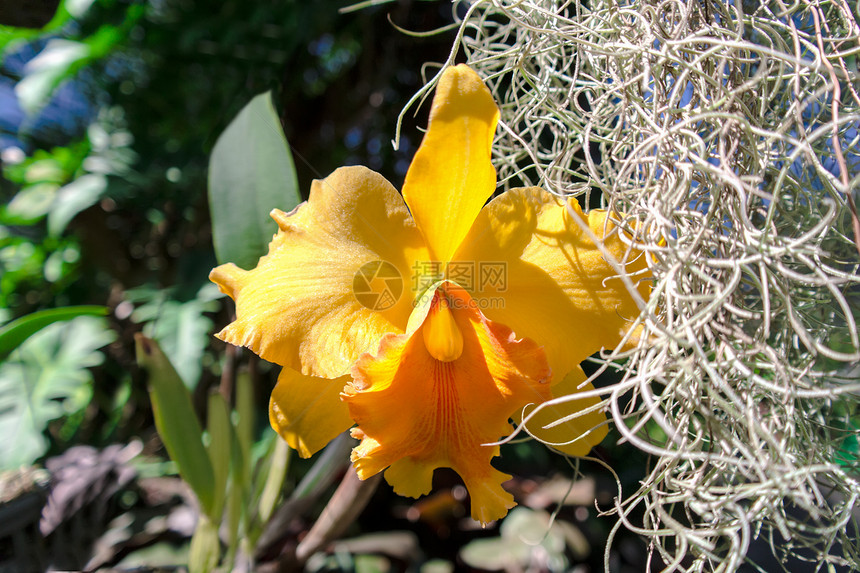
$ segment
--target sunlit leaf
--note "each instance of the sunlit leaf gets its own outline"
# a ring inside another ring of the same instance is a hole
[[[512,544],[501,537],[496,537],[485,539],[477,539],[467,544],[460,552],[460,558],[469,566],[484,570],[499,571],[505,570],[509,565],[528,562],[530,551],[525,545],[516,543]]]
[[[288,212],[299,203],[300,199],[293,161],[269,92],[257,96],[240,112],[218,139],[210,157],[208,182],[214,246],[219,263],[232,262],[244,268],[251,268],[267,250],[267,245],[278,228],[268,215],[274,207]]]
[[[291,450],[288,446],[285,441],[279,439],[275,441],[274,449],[266,475],[266,480],[262,489],[258,505],[258,515],[261,522],[264,523],[270,518],[274,510],[276,504],[280,497],[289,463],[290,454]]]
[[[85,15],[95,0],[64,0],[63,6],[73,18],[80,18]]]
[[[54,31],[65,25],[72,18],[79,19],[85,15],[87,11],[95,0],[61,0],[49,21],[42,28],[20,27],[8,25],[0,26],[0,55],[8,49],[14,49],[19,43],[48,32]],[[19,10],[27,11],[31,2],[19,2]]]
[[[8,204],[5,210],[4,221],[13,224],[31,224],[41,219],[50,212],[51,208],[54,203],[59,186],[53,183],[38,183],[23,189],[16,194]]]
[[[88,174],[78,178],[59,189],[48,214],[48,230],[50,234],[56,236],[61,234],[72,219],[80,212],[95,204],[104,193],[107,188],[107,180],[103,175]]]
[[[91,57],[91,48],[84,43],[63,39],[54,39],[49,41],[43,50],[34,58],[28,62],[25,68],[25,75],[15,87],[15,91],[21,106],[28,114],[33,114],[46,104],[54,90],[62,81],[72,76],[81,64]]]
[[[201,515],[191,541],[189,553],[189,573],[208,573],[216,567],[218,562],[220,550],[220,545],[217,528],[206,516]]]
[[[587,558],[590,548],[587,541],[580,531],[571,524],[559,519],[553,519],[547,512],[518,507],[511,511],[501,523],[499,537],[475,540],[467,544],[460,552],[460,558],[471,567],[488,570],[527,569],[529,564],[540,558],[547,570],[560,572],[569,570],[569,563],[565,553],[569,551],[579,559]]]

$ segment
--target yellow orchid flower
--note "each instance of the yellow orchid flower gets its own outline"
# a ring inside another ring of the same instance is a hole
[[[442,73],[432,105],[428,130],[409,168],[401,195],[380,175],[364,167],[344,167],[312,185],[309,200],[290,213],[271,212],[280,229],[255,269],[246,272],[230,263],[215,268],[209,277],[236,302],[236,320],[217,335],[226,342],[246,346],[263,358],[284,366],[270,400],[271,425],[303,457],[310,456],[347,428],[361,441],[350,456],[362,480],[384,470],[386,479],[398,494],[416,497],[430,492],[433,470],[447,466],[458,472],[470,493],[473,519],[485,523],[503,517],[515,503],[501,485],[508,477],[490,465],[500,448],[490,444],[512,432],[511,422],[549,399],[592,390],[578,364],[598,349],[617,345],[640,310],[601,250],[622,261],[627,249],[602,210],[583,215],[575,200],[564,202],[540,188],[513,189],[485,204],[496,188],[496,174],[489,158],[499,112],[488,89],[473,70],[461,64]],[[607,435],[606,419],[595,396],[544,408],[527,421],[527,430],[566,454],[584,455]],[[388,298],[371,305],[360,290],[384,288]],[[406,278],[412,277],[411,287],[389,288],[392,282]],[[643,256],[628,271],[644,268]],[[567,421],[547,429],[543,427],[564,417]]]

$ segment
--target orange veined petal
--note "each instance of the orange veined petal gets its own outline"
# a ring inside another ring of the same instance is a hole
[[[504,270],[504,276],[491,283],[475,284],[471,292],[490,319],[515,326],[518,334],[529,338],[544,347],[556,382],[560,381],[584,359],[602,348],[615,348],[641,312],[638,305],[613,266],[604,256],[604,249],[629,274],[646,269],[645,256],[635,251],[630,252],[604,211],[594,210],[585,216],[574,198],[566,203],[538,187],[511,190],[492,200],[481,213],[455,256],[455,261],[477,261],[478,265],[495,264]],[[639,276],[633,279],[641,298],[647,300],[651,286]],[[597,244],[581,226],[587,227],[602,245]]]
[[[322,181],[314,181],[308,201],[289,214],[275,210],[272,214],[280,229],[255,269],[246,272],[232,264],[221,265],[212,271],[209,278],[236,301],[236,320],[219,333],[219,338],[233,344],[246,346],[267,360],[314,376],[333,378],[344,375],[361,352],[375,350],[384,333],[405,331],[412,308],[410,272],[416,260],[428,260],[423,241],[400,195],[382,176],[364,167],[340,168]]]
[[[473,518],[483,523],[501,518],[514,503],[512,497],[500,485],[509,477],[491,466],[491,459],[499,454],[499,447],[483,445],[497,441],[512,430],[508,418],[528,404],[542,402],[550,398],[549,379],[551,374],[542,349],[529,339],[517,339],[509,327],[485,319],[465,290],[448,282],[436,289],[425,319],[416,329],[401,335],[390,334],[384,338],[377,355],[363,354],[353,369],[353,378],[343,395],[352,417],[359,426],[352,433],[362,441],[353,451],[352,458],[359,475],[364,479],[388,467],[384,476],[398,494],[415,497],[430,492],[433,469],[448,466],[460,474],[471,496]],[[453,359],[438,360],[426,343],[423,330],[432,326],[442,308],[444,299],[462,337],[462,353]]]
[[[340,398],[340,394],[350,377],[346,375],[333,379],[327,379],[304,375],[290,368],[283,368],[270,398],[270,423],[282,438],[304,458],[309,457],[353,424],[346,405]]]
[[[496,184],[496,173],[491,163],[491,146],[499,115],[499,111],[489,91],[475,72],[464,64],[445,69],[439,81],[431,107],[428,130],[408,169],[403,188],[403,196],[428,245],[433,260],[448,262],[457,249],[484,204],[494,191]]]

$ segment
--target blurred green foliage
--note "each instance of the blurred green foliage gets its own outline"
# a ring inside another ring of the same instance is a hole
[[[137,336],[137,359],[149,373],[149,391],[154,412],[156,428],[170,456],[199,502],[202,512],[190,544],[189,555],[189,570],[196,573],[205,573],[214,569],[223,558],[218,532],[223,526],[226,530],[226,551],[223,557],[225,565],[232,565],[239,554],[247,561],[253,553],[254,542],[261,534],[281,495],[289,458],[289,447],[272,433],[260,441],[264,448],[256,448],[252,437],[256,419],[250,377],[238,376],[236,408],[231,412],[223,396],[216,392],[209,394],[206,435],[196,416],[188,389],[165,353],[153,340]]]
[[[42,433],[52,421],[64,418],[64,422],[58,427],[58,434],[67,439],[73,435],[82,419],[81,415],[92,399],[92,375],[88,368],[100,365],[104,358],[98,350],[116,338],[103,319],[91,317],[79,317],[68,323],[55,323],[45,327],[22,343],[0,366],[0,435],[4,436],[0,450],[0,467],[11,468],[29,464],[46,453],[49,444]]]
[[[295,135],[298,179],[279,208],[290,210],[296,200],[296,189],[308,189],[311,178],[322,177],[341,164],[362,163],[401,176],[409,149],[396,153],[388,145],[397,107],[379,115],[380,104],[399,105],[420,85],[420,64],[446,54],[447,39],[414,40],[396,33],[379,9],[341,16],[337,10],[349,2],[308,3],[295,0],[258,4],[229,0],[216,4],[191,0],[64,0],[50,23],[42,29],[0,28],[3,78],[13,86],[22,118],[11,132],[1,116],[2,131],[20,142],[3,150],[0,216],[0,324],[41,310],[86,304],[109,306],[109,328],[116,333],[117,344],[93,351],[103,356],[93,378],[93,404],[73,414],[81,419],[79,437],[104,442],[145,432],[152,419],[134,362],[132,334],[138,330],[160,342],[202,411],[206,390],[219,383],[221,345],[212,339],[213,313],[222,312],[214,322],[225,324],[230,319],[206,277],[215,263],[206,192],[209,155],[228,123],[256,95],[271,90],[274,107],[271,118],[282,123],[288,135]],[[449,8],[423,3],[388,8],[393,19],[406,26],[429,30],[451,14]],[[25,461],[63,449],[65,442],[53,427],[46,424],[45,447]]]

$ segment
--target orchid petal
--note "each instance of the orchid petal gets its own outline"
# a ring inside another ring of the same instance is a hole
[[[401,197],[383,177],[364,167],[340,168],[324,180],[313,182],[309,200],[289,214],[276,210],[271,214],[281,228],[269,246],[269,254],[261,258],[255,270],[245,271],[231,264],[221,265],[212,271],[209,278],[236,302],[237,319],[218,334],[219,338],[233,344],[246,346],[266,360],[316,376],[332,378],[345,374],[360,353],[377,349],[380,338],[387,332],[404,332],[412,309],[409,277],[415,260],[427,260],[426,249]],[[356,273],[366,265],[372,266],[378,262],[387,263],[394,276],[389,279],[396,289],[399,280],[400,292],[387,305],[374,306],[356,296]]]
[[[353,425],[346,404],[341,401],[340,394],[350,377],[346,375],[333,379],[318,378],[301,374],[289,368],[283,368],[270,398],[270,423],[282,438],[305,459],[326,445],[330,441]]]
[[[496,184],[496,173],[491,163],[491,146],[499,115],[499,111],[489,91],[476,73],[465,65],[447,68],[440,78],[431,108],[428,130],[408,169],[403,188],[403,196],[428,245],[433,260],[447,262],[457,249],[484,204],[494,191]]]
[[[544,347],[555,380],[559,381],[587,357],[602,348],[615,348],[630,328],[640,309],[617,272],[604,256],[604,250],[621,264],[627,258],[626,273],[645,269],[644,255],[634,252],[626,256],[627,247],[615,232],[604,211],[593,210],[586,217],[574,199],[566,203],[538,187],[511,190],[496,198],[482,211],[455,257],[455,261],[477,261],[479,265],[496,264],[504,269],[504,281],[491,284],[476,283],[470,292],[490,319],[515,326],[518,334],[529,338]],[[649,286],[643,281],[638,286],[640,297],[647,299]],[[596,243],[582,227],[590,230],[600,244]]]

